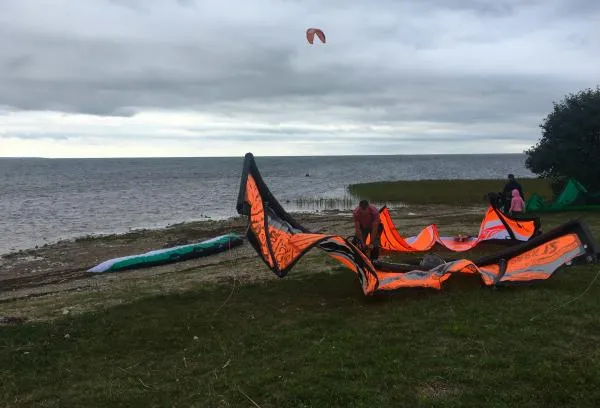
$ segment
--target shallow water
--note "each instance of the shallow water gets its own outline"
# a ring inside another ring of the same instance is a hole
[[[208,219],[222,219],[237,215],[235,208],[243,162],[241,158],[162,158],[140,159],[0,159],[0,253],[41,245],[61,239],[90,234],[116,233],[139,228],[154,228],[180,222]],[[356,206],[356,199],[347,193],[347,184],[367,181],[457,178],[505,178],[510,171],[519,177],[533,175],[524,167],[525,155],[471,155],[457,156],[434,155],[430,156],[374,156],[256,158],[258,166],[267,184],[288,211],[345,210]]]

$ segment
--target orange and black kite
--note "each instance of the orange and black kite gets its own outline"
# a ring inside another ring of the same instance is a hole
[[[504,214],[494,206],[490,204],[481,223],[478,235],[457,239],[458,237],[440,236],[436,224],[427,225],[418,235],[406,238],[401,236],[394,224],[388,209],[384,206],[380,211],[381,232],[380,239],[380,249],[396,252],[419,252],[431,250],[436,244],[452,251],[460,252],[469,250],[483,242],[512,244],[527,241],[540,233],[540,223],[539,218],[535,217],[512,218]],[[371,239],[369,235],[367,242],[368,245]]]
[[[442,263],[432,268],[415,265],[396,264],[372,261],[347,239],[341,236],[310,232],[291,217],[272,194],[261,177],[252,153],[248,153],[245,157],[237,206],[238,213],[249,217],[247,236],[249,241],[269,268],[280,277],[284,277],[305,253],[314,247],[318,247],[356,273],[364,293],[368,295],[410,287],[426,287],[440,289],[443,282],[455,273],[478,274],[486,286],[531,282],[548,279],[563,265],[583,259],[588,262],[595,261],[598,253],[598,247],[586,224],[576,221],[569,222],[551,231],[537,236],[519,245],[509,248],[498,254],[475,261],[461,259]]]

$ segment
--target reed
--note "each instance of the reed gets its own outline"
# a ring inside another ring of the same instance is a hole
[[[354,184],[348,186],[348,192],[354,196],[376,202],[400,202],[410,204],[432,204],[465,205],[481,204],[485,202],[484,196],[490,192],[501,192],[506,180],[478,179],[480,180],[447,180],[391,181]],[[543,196],[551,196],[550,184],[544,179],[520,179],[526,198],[535,192]]]

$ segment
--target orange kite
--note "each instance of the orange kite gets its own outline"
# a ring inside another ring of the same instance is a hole
[[[380,247],[385,250],[397,252],[420,252],[430,250],[437,244],[452,251],[460,252],[469,250],[482,242],[517,243],[528,240],[540,233],[540,219],[536,217],[516,219],[509,217],[490,204],[481,223],[478,235],[459,240],[455,237],[441,236],[435,224],[427,225],[418,235],[407,238],[402,237],[393,223],[388,209],[384,206],[380,211],[380,218],[382,229],[380,237]],[[367,239],[367,244],[370,244],[370,235]]]
[[[245,157],[237,205],[238,213],[249,217],[248,240],[269,268],[280,277],[284,277],[309,249],[317,247],[356,273],[364,294],[368,296],[409,287],[424,287],[441,289],[442,283],[452,275],[458,273],[479,275],[486,286],[531,282],[550,278],[558,268],[571,262],[583,260],[590,262],[597,260],[598,246],[585,223],[577,221],[571,221],[549,232],[537,236],[519,245],[509,248],[498,254],[475,261],[463,259],[442,263],[432,268],[415,265],[395,264],[372,261],[347,239],[341,236],[310,232],[294,220],[283,208],[267,187],[259,172],[252,154],[248,153]]]

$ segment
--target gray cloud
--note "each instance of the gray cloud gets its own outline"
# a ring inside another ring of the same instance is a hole
[[[600,72],[599,33],[600,2],[593,0],[456,0],[413,0],[406,2],[383,0],[376,3],[346,0],[317,1],[307,0],[232,2],[181,0],[110,0],[72,3],[47,1],[33,8],[24,0],[4,0],[0,5],[0,105],[15,110],[53,110],[65,112],[129,117],[147,109],[190,110],[270,123],[293,121],[332,123],[394,124],[416,121],[460,124],[491,123],[486,134],[502,137],[498,124],[530,126],[529,139],[537,136],[537,124],[551,108],[552,101],[580,88],[595,86]],[[322,26],[328,37],[328,44],[307,45],[303,31],[310,26]],[[257,137],[278,133],[276,129],[259,133]]]
[[[503,132],[493,133],[482,136],[476,130],[446,131],[441,134],[434,133],[424,134],[414,134],[399,131],[392,129],[383,131],[372,126],[368,126],[358,129],[337,130],[333,131],[304,128],[282,128],[265,126],[259,129],[228,129],[227,141],[232,142],[244,142],[250,140],[258,140],[276,143],[296,142],[300,141],[313,143],[318,142],[352,143],[361,142],[366,142],[371,145],[376,144],[430,142],[443,142],[450,143],[460,141],[467,135],[477,139],[481,142],[497,141],[501,143],[519,140],[519,135],[509,134]],[[129,139],[140,139],[158,141],[195,142],[218,142],[223,140],[222,130],[207,127],[185,128],[186,134],[177,133],[153,134],[130,131],[120,134],[104,134],[102,130],[94,131],[84,134],[73,132],[57,131],[23,132],[19,133],[19,139],[43,139],[63,140],[85,138],[96,138],[101,137],[108,142],[112,143]]]
[[[57,141],[61,141],[68,140],[79,137],[79,135],[67,133],[57,133],[43,132],[41,133],[37,132],[33,133],[24,131],[18,134],[19,139],[28,140],[36,140],[42,138],[51,139]],[[0,136],[2,136],[1,132]]]

